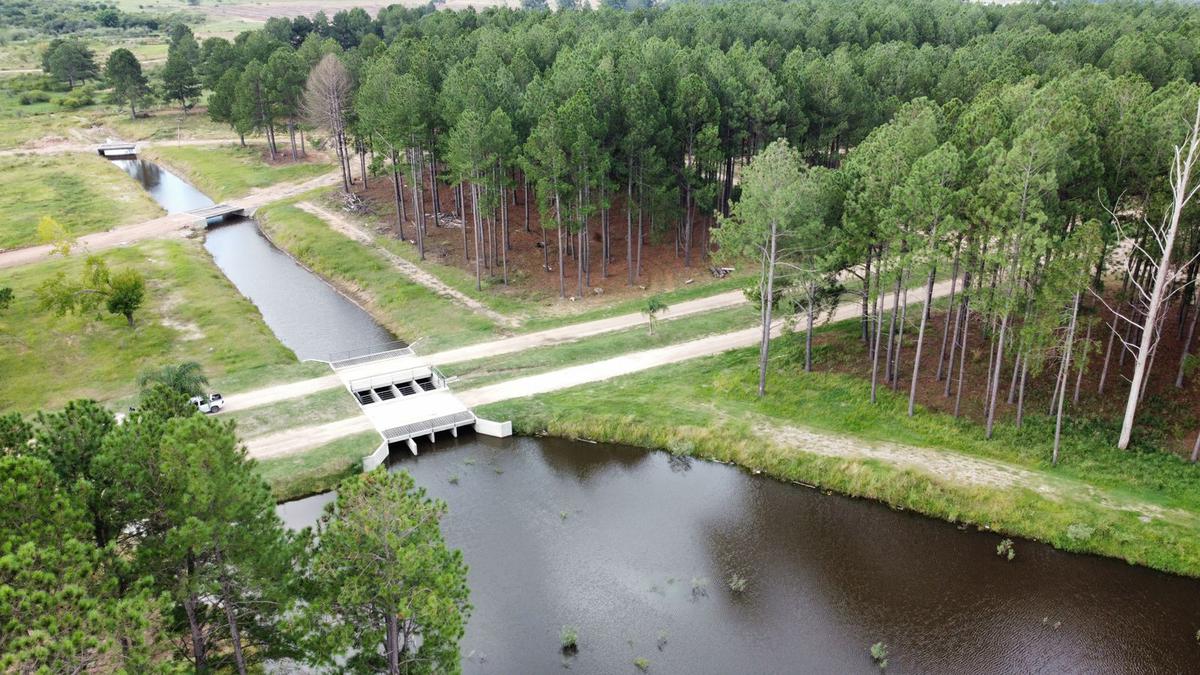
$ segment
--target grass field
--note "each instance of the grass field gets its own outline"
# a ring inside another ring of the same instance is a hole
[[[197,240],[161,240],[113,250],[103,254],[112,269],[136,267],[147,277],[146,305],[136,314],[137,326],[129,329],[122,317],[102,313],[98,317],[56,316],[37,307],[36,288],[57,272],[76,274],[83,261],[79,255],[6,271],[3,285],[14,288],[15,302],[0,320],[0,411],[28,411],[59,406],[72,398],[89,397],[123,406],[136,389],[136,375],[145,368],[189,360],[201,362],[215,389],[229,391],[308,376],[327,369],[297,363],[293,354],[276,340],[259,316],[257,309],[240,295],[215,266]]]
[[[485,406],[476,411],[481,417],[513,420],[517,433],[542,433],[659,448],[735,463],[790,480],[798,480],[853,495],[870,497],[947,520],[985,525],[997,531],[1046,541],[1062,549],[1098,553],[1169,571],[1200,576],[1200,469],[1165,453],[1131,453],[1114,450],[1107,430],[1084,423],[1071,425],[1064,435],[1063,460],[1057,468],[1049,467],[1052,420],[1031,414],[1022,430],[1002,424],[992,441],[985,441],[979,426],[926,410],[909,419],[905,412],[907,397],[884,390],[878,405],[869,404],[869,383],[837,374],[806,374],[796,365],[796,347],[780,344],[766,399],[754,396],[756,350],[744,350],[653,370],[614,381]],[[812,429],[855,444],[894,443],[936,450],[947,455],[1002,462],[1028,472],[1049,488],[1046,493],[1021,484],[1006,487],[953,480],[939,474],[878,459],[829,456],[805,452],[804,446],[780,441],[788,428]]]
[[[134,223],[161,215],[163,211],[134,180],[112,163],[97,156],[73,154],[40,156],[0,157],[0,182],[4,187],[0,192],[0,249],[35,244],[37,223],[44,216],[54,217],[74,235],[106,230],[119,225]]]
[[[262,160],[262,146],[241,147],[234,145],[227,146],[157,147],[143,153],[146,158],[162,162],[183,175],[190,182],[217,201],[248,194],[252,189],[270,186],[278,183],[299,181],[329,172],[332,167],[326,163],[301,161],[296,163],[284,162],[272,166]]]

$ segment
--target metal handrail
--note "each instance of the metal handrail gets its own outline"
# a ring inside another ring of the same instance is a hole
[[[413,373],[421,373],[421,377],[427,373],[431,377],[436,389],[448,389],[445,376],[436,367],[428,366],[417,366],[404,369],[370,376],[349,381],[348,386],[351,392],[356,392],[397,383],[411,381],[418,379]]]
[[[386,343],[331,353],[328,360],[335,369],[340,365],[353,365],[349,363],[367,357],[378,358],[389,358],[393,356],[413,354],[412,348],[402,341],[394,341]],[[368,361],[373,359],[365,359]]]

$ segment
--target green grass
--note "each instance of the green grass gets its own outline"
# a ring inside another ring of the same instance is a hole
[[[225,392],[306,376],[324,368],[296,362],[294,355],[275,339],[252,304],[241,296],[211,261],[198,240],[160,240],[112,250],[103,254],[112,268],[137,267],[147,278],[146,305],[136,314],[137,326],[130,330],[123,318],[102,312],[98,318],[73,316],[57,317],[38,308],[34,289],[60,270],[75,275],[83,262],[79,254],[68,260],[57,259],[5,271],[3,285],[14,288],[14,304],[0,320],[0,411],[27,411],[56,407],[73,398],[87,397],[123,405],[135,391],[138,371],[169,362],[200,361],[216,390]]]
[[[757,308],[748,305],[692,315],[673,320],[660,320],[652,337],[645,326],[607,333],[576,341],[440,367],[445,374],[458,376],[460,380],[453,386],[460,390],[576,365],[598,361],[623,354],[670,345],[711,335],[724,333],[751,326],[758,322]]]
[[[295,427],[301,419],[304,425],[313,425],[336,421],[357,415],[360,411],[352,396],[342,387],[338,387],[308,395],[246,410],[233,411],[227,416],[237,422],[238,434],[245,439]]]
[[[1200,576],[1200,469],[1165,453],[1128,453],[1115,450],[1105,431],[1087,423],[1073,424],[1064,437],[1063,460],[1057,469],[1049,467],[1051,420],[1032,415],[1021,430],[1002,424],[992,441],[986,441],[979,426],[925,410],[910,420],[905,413],[906,397],[885,390],[878,405],[869,404],[869,384],[844,375],[803,373],[794,365],[795,346],[780,345],[765,400],[754,396],[756,350],[743,350],[662,368],[608,382],[483,407],[476,411],[481,417],[513,420],[517,433],[545,433],[680,451],[763,470],[783,479],[813,483],[848,494],[868,497],[951,521],[985,524],[997,531],[1042,540],[1062,549],[1102,554],[1177,573]],[[1007,462],[1039,473],[1061,493],[1051,498],[1025,488],[980,487],[952,483],[934,475],[872,459],[835,458],[806,453],[804,449],[779,444],[768,430],[772,424],[803,427],[851,438],[907,444]],[[1169,509],[1143,523],[1136,508],[1123,511],[1102,502]]]
[[[358,298],[380,322],[409,343],[421,339],[420,348],[426,353],[482,340],[496,336],[496,327],[488,319],[461,307],[403,276],[379,253],[361,245],[332,230],[324,221],[285,202],[261,208],[257,213],[264,230],[276,244],[289,252],[302,263]]]
[[[119,168],[97,155],[73,155],[0,157],[0,182],[4,187],[0,192],[0,249],[37,244],[36,226],[43,216],[54,217],[75,235],[104,230],[152,218],[162,214],[162,210],[135,181]]]
[[[330,165],[318,162],[301,162],[270,165],[263,161],[260,146],[241,147],[236,145],[210,146],[154,147],[144,153],[147,158],[162,162],[179,172],[192,183],[215,200],[223,200],[244,195],[255,189],[283,182],[295,182],[321,175],[331,170]]]
[[[370,431],[341,439],[304,453],[263,460],[256,463],[257,472],[268,482],[277,501],[285,501],[333,489],[343,479],[361,471],[361,459],[375,450],[381,441],[377,432]]]

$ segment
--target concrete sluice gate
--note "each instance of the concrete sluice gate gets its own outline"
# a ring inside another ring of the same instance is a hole
[[[477,433],[500,437],[511,436],[511,422],[498,423],[480,419],[451,391],[449,379],[401,342],[332,355],[330,359],[331,366],[381,436],[381,446],[363,460],[364,470],[371,470],[383,463],[393,444],[405,444],[414,455],[418,453],[416,440],[424,436],[436,443],[436,433],[449,431],[456,438],[460,427],[474,427]]]

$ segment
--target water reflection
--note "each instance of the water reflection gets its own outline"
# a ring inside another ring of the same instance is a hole
[[[179,177],[152,162],[139,159],[117,159],[112,161],[142,185],[155,201],[169,213],[178,213],[213,205],[214,201]]]
[[[892,649],[888,672],[1187,672],[1200,656],[1194,633],[1200,625],[1200,582],[1163,575],[1107,559],[1065,554],[1032,542],[1018,542],[1018,558],[1011,563],[995,556],[996,536],[889,509],[876,503],[833,496],[708,462],[692,462],[685,472],[669,454],[550,439],[479,439],[445,440],[416,458],[395,454],[393,467],[408,470],[433,495],[449,502],[446,536],[466,557],[475,609],[462,644],[466,672],[556,672],[562,669],[557,633],[564,623],[578,626],[582,645],[569,670],[584,673],[632,672],[633,658],[648,658],[654,673],[878,672],[866,652],[871,643],[884,640]],[[279,506],[285,521],[296,527],[314,523],[330,494]],[[750,580],[744,593],[732,593],[726,581],[733,571]]]
[[[212,255],[216,263],[242,294],[258,307],[266,323],[281,342],[293,350],[300,359],[327,359],[331,353],[375,345],[394,340],[394,336],[364,310],[325,281],[297,263],[289,256],[272,245],[262,234],[254,220],[242,220],[210,227],[205,240],[205,247]]]

